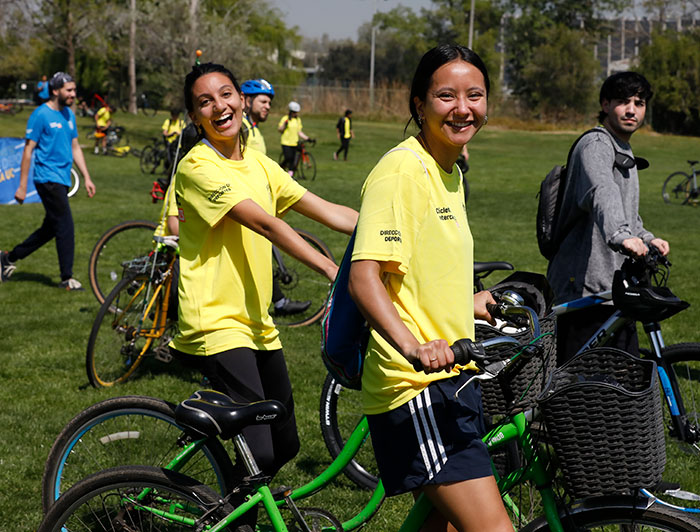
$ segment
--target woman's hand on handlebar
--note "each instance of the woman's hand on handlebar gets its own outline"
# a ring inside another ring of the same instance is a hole
[[[656,238],[652,240],[651,239],[650,244],[657,248],[663,256],[667,256],[670,251],[670,246],[668,242],[660,238]]]
[[[454,354],[447,341],[442,339],[438,339],[420,345],[406,355],[406,358],[416,367],[419,362],[422,366],[422,370],[426,373],[432,373],[440,371],[450,371],[454,363]]]
[[[478,292],[474,295],[474,314],[475,318],[485,320],[490,324],[495,326],[496,324],[495,318],[490,314],[486,305],[497,304],[491,293],[487,290],[482,291]]]

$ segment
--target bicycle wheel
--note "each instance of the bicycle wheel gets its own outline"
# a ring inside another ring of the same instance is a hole
[[[661,531],[696,532],[700,529],[697,521],[682,513],[653,503],[649,505],[647,499],[643,497],[621,496],[608,496],[610,497],[588,499],[559,511],[564,530],[589,531],[593,530],[610,531]],[[519,530],[526,532],[546,531],[550,530],[548,523],[541,517]]]
[[[47,458],[42,480],[42,505],[46,513],[56,499],[78,481],[95,472],[120,465],[132,464],[164,467],[183,449],[179,440],[183,435],[182,430],[175,422],[175,405],[160,399],[144,396],[127,396],[107,399],[89,407],[70,420],[55,440]],[[180,472],[196,479],[222,495],[226,495],[234,486],[228,485],[233,474],[233,465],[221,442],[211,438],[183,467]]]
[[[154,156],[153,151],[153,146],[147,145],[142,149],[140,157],[140,168],[143,174],[148,174],[152,172],[153,166],[153,158]]]
[[[60,498],[49,510],[39,527],[40,532],[62,532],[82,530],[98,531],[149,531],[156,532],[190,530],[204,530],[233,511],[232,507],[206,486],[187,476],[167,470],[142,466],[124,466],[99,472],[77,483]]]
[[[671,484],[670,488],[662,493],[654,491],[654,495],[665,502],[682,508],[700,517],[700,479],[697,474],[700,469],[700,343],[683,343],[666,346],[663,351],[663,357],[671,363],[678,387],[678,394],[685,410],[685,441],[681,441],[674,432],[668,408],[664,409],[666,425],[669,429],[666,442],[667,460],[663,480]],[[680,491],[676,491],[674,484],[680,485]]]
[[[155,320],[160,318],[160,301],[152,306],[147,314],[145,313],[152,299],[150,280],[148,275],[141,274],[136,276],[122,279],[112,291],[100,308],[92,328],[88,343],[86,357],[86,371],[90,383],[94,388],[107,387],[127,380],[141,363],[156,341],[160,344],[167,343],[164,329],[156,340]]]
[[[303,179],[314,180],[316,176],[316,164],[314,156],[309,152],[305,151],[301,158],[299,162],[299,168],[301,175]]]
[[[71,170],[71,185],[69,188],[68,197],[72,197],[78,191],[80,183],[80,174],[76,169],[72,167]]]
[[[686,173],[679,171],[680,172],[675,172],[668,176],[664,182],[662,189],[662,195],[665,202],[673,204],[684,204],[687,200],[691,191],[691,177]]]
[[[339,455],[347,439],[363,416],[360,392],[345,388],[336,381],[329,373],[325,379],[321,394],[320,413],[320,420],[321,430],[325,444],[333,459]],[[378,482],[378,471],[370,438],[362,446],[351,462],[345,468],[344,472],[349,479],[362,488],[373,490]]]
[[[276,324],[292,327],[298,327],[308,325],[317,321],[321,318],[330,287],[330,283],[326,277],[308,268],[288,255],[282,255],[282,264],[275,263],[273,271],[275,278],[279,283],[283,293],[286,298],[297,301],[310,301],[309,307],[303,312],[286,315],[275,314],[274,309],[270,309]],[[319,252],[335,262],[333,255],[330,250],[322,240],[309,232],[299,229],[294,230],[309,244]]]
[[[122,277],[123,271],[123,263],[138,257],[148,255],[153,249],[153,232],[158,224],[145,220],[130,220],[116,225],[107,230],[98,240],[90,255],[88,272],[90,285],[93,292],[98,301],[102,304],[106,297]]]

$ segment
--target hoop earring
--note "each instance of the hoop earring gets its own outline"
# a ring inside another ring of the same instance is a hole
[[[488,115],[485,115],[484,117],[484,121],[482,125],[483,126],[485,126],[488,122]]]
[[[417,119],[417,121],[418,127],[422,129],[422,126],[424,121],[424,117],[421,115],[419,115]]]

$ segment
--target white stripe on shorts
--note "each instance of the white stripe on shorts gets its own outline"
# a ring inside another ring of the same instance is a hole
[[[429,479],[432,479],[441,469],[446,462],[447,458],[441,436],[438,430],[433,411],[428,387],[423,392],[409,402],[409,406],[419,447]]]

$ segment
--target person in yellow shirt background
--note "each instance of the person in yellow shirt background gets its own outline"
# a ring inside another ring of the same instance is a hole
[[[291,101],[288,106],[289,111],[287,115],[281,118],[278,125],[278,130],[281,134],[281,145],[284,159],[281,165],[288,172],[290,176],[293,176],[299,161],[297,156],[299,139],[309,141],[313,140],[303,132],[303,126],[299,113],[301,108],[299,103],[295,101]]]
[[[246,147],[255,149],[266,155],[266,145],[263,137],[257,125],[266,121],[270,112],[272,100],[274,97],[274,90],[271,84],[263,79],[256,79],[254,80],[248,80],[241,84],[241,90],[245,97],[245,107],[243,117],[243,127],[247,132]]]
[[[107,142],[107,131],[112,124],[112,115],[115,111],[115,108],[108,104],[106,104],[96,112],[94,116],[96,132],[95,133],[95,142],[94,153],[99,155],[99,147],[101,144],[102,154],[106,154]]]
[[[347,161],[348,150],[351,138],[354,138],[354,132],[352,128],[352,122],[351,120],[352,110],[348,109],[344,112],[344,116],[340,118],[336,126],[338,139],[340,140],[341,144],[338,150],[333,155],[333,159],[337,161],[341,152],[345,153],[342,160]]]
[[[180,110],[176,108],[172,108],[170,111],[170,117],[164,121],[161,127],[163,138],[167,146],[168,162],[168,168],[167,175],[171,174],[172,165],[174,162],[178,144],[177,141],[179,136],[185,128],[185,121],[179,118]]]

